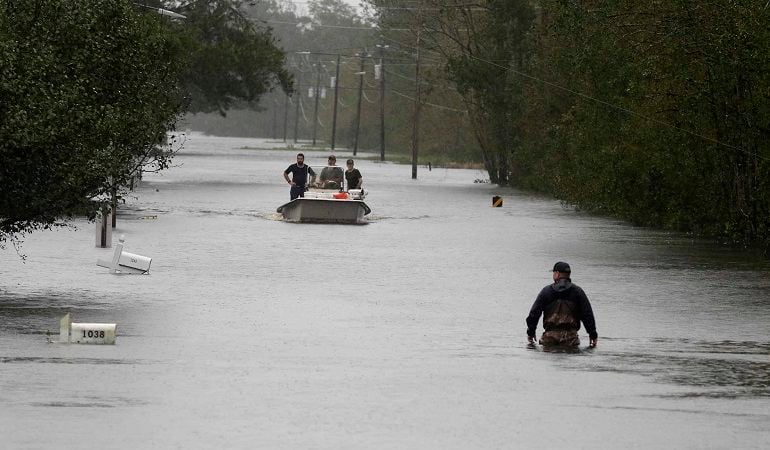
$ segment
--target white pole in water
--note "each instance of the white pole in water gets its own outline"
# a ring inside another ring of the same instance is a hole
[[[70,313],[68,313],[60,319],[60,333],[59,342],[64,343],[69,343],[70,337],[71,321],[71,317]]]

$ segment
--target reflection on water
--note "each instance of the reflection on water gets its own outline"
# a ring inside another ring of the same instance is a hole
[[[755,398],[770,397],[770,344],[751,341],[723,341],[717,342],[663,339],[638,340],[606,338],[612,345],[613,350],[592,351],[585,350],[583,355],[591,353],[590,357],[558,361],[562,367],[588,371],[621,373],[649,377],[659,383],[668,383],[688,387],[687,392],[661,394],[667,397],[689,398],[698,397],[725,398]]]
[[[58,335],[58,320],[69,311],[76,310],[85,313],[96,311],[107,308],[108,304],[93,296],[90,292],[77,289],[60,292],[49,290],[44,292],[33,292],[23,295],[13,294],[6,291],[0,291],[0,321],[3,325],[3,331],[24,334],[45,334],[47,330]]]
[[[142,362],[138,360],[126,360],[122,359],[96,358],[70,357],[65,358],[47,357],[6,357],[0,356],[0,363],[9,363],[13,364],[18,363],[22,364],[26,363],[47,364],[82,364],[95,365],[136,364],[141,364]],[[57,345],[56,343],[51,345]]]
[[[661,407],[620,406],[581,405],[566,405],[573,408],[587,408],[615,411],[645,412],[662,413],[664,414],[669,413],[711,416],[729,416],[741,419],[752,419],[756,417],[756,414],[751,413],[729,412],[721,412],[715,413],[710,411],[706,411],[695,409],[673,408]],[[691,448],[698,448],[694,444]]]
[[[82,402],[65,402],[61,401],[45,402],[35,402],[31,403],[31,406],[49,407],[74,407],[89,408],[93,407],[98,408],[113,408],[117,406],[114,403],[114,399],[109,399],[109,403],[104,403],[98,400],[94,399],[88,399]]]
[[[45,408],[116,408],[146,406],[148,402],[129,397],[108,396],[82,395],[76,399],[68,400],[44,401],[34,401],[29,403],[30,407]]]

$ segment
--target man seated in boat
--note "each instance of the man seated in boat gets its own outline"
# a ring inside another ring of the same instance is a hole
[[[315,187],[323,189],[342,189],[344,172],[342,168],[336,165],[336,157],[332,154],[328,159],[328,165],[322,169],[319,177],[319,181],[316,183]]]

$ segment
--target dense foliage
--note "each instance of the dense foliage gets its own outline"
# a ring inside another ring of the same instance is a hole
[[[291,76],[282,68],[283,54],[275,45],[269,29],[256,26],[242,14],[240,0],[197,2],[109,0],[55,0],[21,1],[0,0],[0,181],[0,244],[20,237],[24,233],[61,224],[60,220],[80,213],[92,217],[105,202],[115,203],[116,194],[132,177],[144,171],[166,169],[173,155],[166,136],[189,106],[194,111],[216,111],[222,114],[236,102],[254,104],[278,82],[287,90],[291,89]],[[174,9],[186,16],[182,22],[160,13],[158,7]]]
[[[130,176],[138,167],[150,164],[162,169],[168,162],[169,154],[158,147],[182,110],[177,86],[178,72],[183,63],[178,39],[158,18],[138,14],[128,0],[58,0],[20,1],[2,0],[0,4],[0,168],[0,243],[31,230],[51,227],[62,217],[78,213],[92,214],[98,206],[93,200]]]
[[[694,2],[671,0],[658,2],[604,1],[577,3],[558,1],[543,1],[543,21],[538,34],[542,48],[555,49],[530,67],[537,75],[597,100],[549,91],[544,102],[528,104],[531,113],[546,118],[547,139],[531,138],[514,161],[530,166],[534,161],[542,170],[523,172],[522,182],[532,184],[532,179],[547,179],[547,185],[557,196],[578,205],[601,210],[643,224],[688,230],[742,242],[770,241],[770,192],[768,188],[770,165],[767,137],[770,130],[770,60],[766,57],[770,48],[770,12],[763,4],[742,0],[719,2]],[[528,85],[532,93],[544,86]]]
[[[430,37],[430,43],[443,54],[446,71],[466,99],[492,181],[548,192],[578,207],[601,211],[642,224],[691,231],[745,243],[770,242],[770,149],[767,142],[770,129],[770,9],[762,2],[732,0],[720,2],[599,0],[545,0],[526,2],[487,0],[478,2],[422,0],[407,7],[423,16],[421,30]],[[398,2],[385,0],[372,2],[386,9]]]
[[[188,112],[216,112],[222,115],[235,104],[255,107],[262,96],[278,84],[286,91],[291,90],[291,74],[283,68],[284,54],[276,45],[275,39],[270,29],[263,27],[245,15],[243,2],[236,0],[192,1],[177,9],[187,18],[178,28],[185,41],[185,46],[191,54],[190,64],[183,72],[180,79],[183,90],[189,94],[191,101]]]

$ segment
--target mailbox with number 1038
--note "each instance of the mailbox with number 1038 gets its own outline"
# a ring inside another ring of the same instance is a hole
[[[60,337],[59,342],[64,343],[91,344],[115,344],[117,324],[111,323],[75,323],[71,321],[71,316],[68,312],[60,321]]]
[[[70,334],[70,342],[84,344],[114,344],[115,340],[116,328],[116,324],[88,323],[72,323]]]

